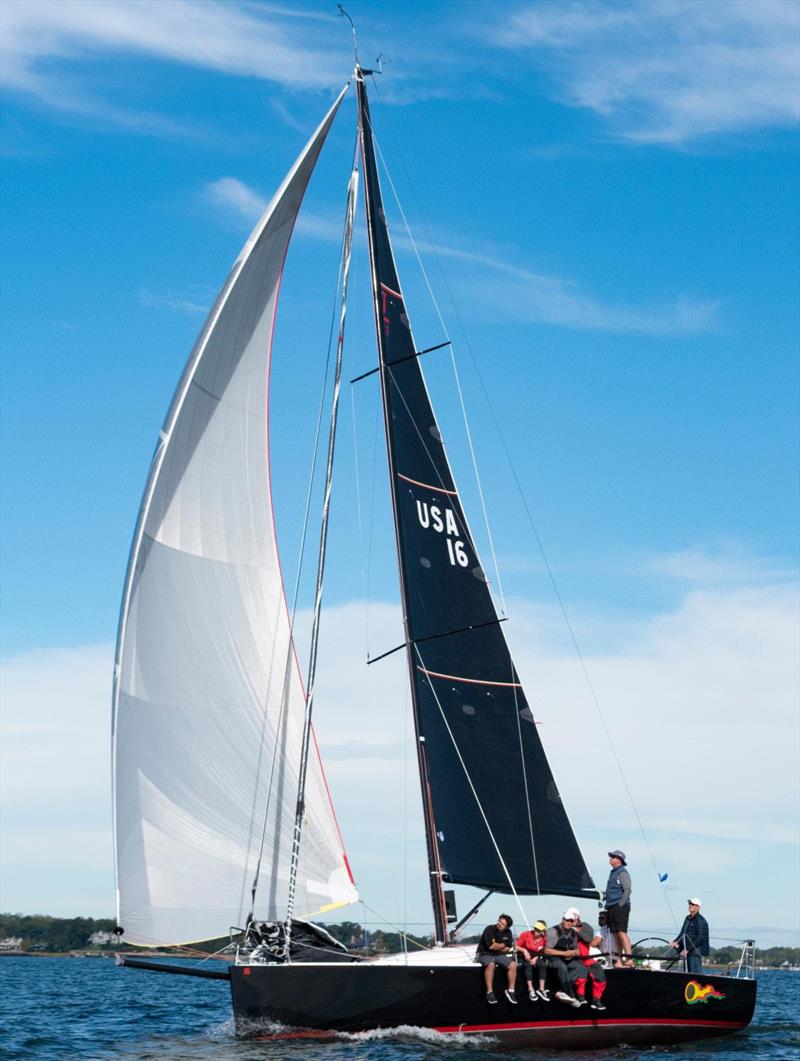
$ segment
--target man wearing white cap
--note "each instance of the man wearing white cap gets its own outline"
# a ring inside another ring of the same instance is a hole
[[[556,991],[554,998],[576,1008],[586,1004],[586,1000],[577,998],[575,991],[575,981],[584,970],[582,962],[578,960],[579,955],[578,941],[575,926],[580,914],[574,907],[564,911],[560,924],[547,930],[544,952],[548,959],[548,965],[555,970],[560,984],[560,990]]]
[[[680,947],[681,957],[686,959],[687,971],[691,973],[699,973],[702,969],[702,957],[709,955],[709,929],[707,921],[700,913],[701,901],[698,897],[688,898],[688,912],[677,938],[671,942],[670,946],[674,948]]]

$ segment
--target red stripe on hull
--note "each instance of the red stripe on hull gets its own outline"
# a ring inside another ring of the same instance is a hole
[[[461,1025],[436,1027],[432,1030],[442,1033],[464,1033],[475,1032],[486,1033],[517,1030],[532,1031],[543,1029],[586,1027],[643,1026],[665,1026],[721,1028],[736,1030],[745,1027],[743,1023],[734,1021],[714,1020],[628,1018],[604,1020],[600,1018],[590,1020],[519,1022],[473,1025]]]

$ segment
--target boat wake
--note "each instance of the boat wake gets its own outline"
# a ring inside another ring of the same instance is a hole
[[[411,1025],[402,1025],[359,1032],[331,1031],[293,1027],[270,1021],[240,1022],[237,1027],[238,1035],[243,1038],[273,1041],[314,1041],[364,1043],[380,1041],[413,1041],[434,1045],[481,1047],[492,1047],[498,1045],[498,1039],[488,1034],[451,1032],[443,1033],[430,1028]]]
[[[442,1033],[433,1029],[410,1025],[401,1025],[393,1028],[378,1029],[357,1033],[336,1033],[336,1039],[357,1042],[366,1042],[378,1040],[412,1040],[433,1045],[445,1045],[449,1047],[461,1045],[473,1048],[477,1046],[495,1046],[499,1041],[492,1035],[454,1032]]]

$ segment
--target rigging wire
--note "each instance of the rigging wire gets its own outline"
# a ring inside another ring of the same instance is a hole
[[[541,895],[533,823],[533,810],[530,799],[527,770],[524,753],[517,686],[518,676],[509,652],[510,678],[512,685],[517,729],[518,743],[524,785],[525,801],[527,812],[532,858],[537,890]]]
[[[378,918],[378,922],[386,925],[395,930],[406,938],[407,942],[412,944],[421,950],[426,951],[436,949],[427,946],[408,936],[404,930],[408,927],[408,922],[404,923],[402,928],[394,922],[386,918],[378,911],[362,900],[363,907]],[[419,922],[414,924],[423,927],[427,926],[429,922]]]
[[[332,309],[326,357],[323,375],[308,482],[289,620],[289,636],[284,664],[284,675],[279,712],[275,729],[276,739],[273,746],[266,792],[266,802],[263,815],[258,854],[251,889],[251,901],[248,920],[252,920],[262,862],[272,798],[273,784],[278,757],[278,749],[281,743],[278,737],[285,725],[288,703],[294,641],[294,629],[310,514],[310,508],[316,474],[324,406],[330,367],[331,354],[342,268],[340,260],[339,270]],[[259,751],[253,795],[250,829],[247,844],[249,850],[258,797],[258,792],[269,707],[268,702],[264,707],[258,741]],[[246,883],[246,869],[242,884],[242,904]],[[270,680],[274,663],[274,656],[270,664]]]
[[[356,477],[356,499],[359,534],[363,593],[363,606],[365,653],[368,662],[370,657],[371,621],[371,589],[372,553],[374,526],[375,492],[377,469],[377,442],[380,419],[380,403],[376,400],[373,433],[371,483],[370,487],[369,530],[368,543],[365,556],[363,528],[363,522],[357,435],[355,390],[351,385],[351,398],[353,422],[354,462],[354,470]],[[367,692],[370,711],[374,713],[376,702],[373,670],[367,667]]]
[[[294,650],[294,632],[304,558],[310,518],[310,509],[317,469],[324,409],[329,377],[338,306],[344,270],[344,249],[346,237],[346,220],[343,232],[336,286],[332,305],[326,356],[306,496],[289,621],[289,637],[286,655],[281,705],[276,731],[276,736],[285,724],[288,705],[289,681]],[[252,920],[263,857],[272,796],[274,778],[280,741],[276,739],[272,752],[266,804],[263,817],[258,856],[251,888],[251,905],[248,918]],[[258,781],[269,705],[265,705],[260,736],[259,767],[254,788],[254,811],[258,793]],[[358,136],[356,136],[353,158],[355,167],[358,157]]]
[[[371,476],[370,481],[368,536],[365,550],[363,529],[364,523],[360,479],[361,475],[358,457],[358,448],[357,407],[354,388],[351,384],[351,401],[353,432],[355,487],[361,563],[362,589],[364,597],[366,657],[370,659],[370,615],[375,499],[377,468],[377,441],[380,422],[380,403],[376,401],[373,427]]]
[[[426,236],[439,268],[449,299],[493,422],[533,533],[550,582],[586,682],[594,706],[613,757],[656,876],[660,881],[660,871],[601,707],[546,553],[537,527],[529,507],[497,417],[493,407],[474,352],[448,280],[435,242],[425,225]],[[375,137],[376,147],[404,224],[443,329],[448,334],[437,300],[433,291],[380,148]],[[386,120],[393,138],[410,187],[419,211],[419,200],[402,152],[397,142],[391,122],[387,115]],[[661,888],[673,924],[678,924],[666,891]],[[484,513],[496,570],[497,566],[493,543],[484,506]],[[451,345],[451,355],[463,411],[463,400]],[[498,571],[498,588],[505,608]],[[483,495],[476,469],[482,505]],[[470,450],[475,460],[470,438]],[[377,84],[376,91],[380,94]]]
[[[531,928],[529,921],[495,837],[480,799],[447,718],[432,679],[428,677],[428,683],[435,700],[444,725],[450,738],[479,811],[487,830],[490,839],[523,920],[527,927]],[[414,644],[414,648],[422,670],[426,670],[418,645]]]
[[[325,481],[319,542],[316,583],[308,667],[300,762],[298,776],[296,811],[289,870],[286,919],[284,925],[286,958],[291,961],[291,931],[305,812],[305,793],[312,713],[316,681],[316,671],[330,508],[336,435],[341,381],[349,272],[359,173],[358,166],[357,150],[348,187],[348,198],[343,240],[341,295],[336,360],[329,427]]]
[[[362,594],[366,602],[368,594],[368,587],[367,572],[365,564],[364,536],[363,529],[360,481],[360,471],[358,455],[359,448],[358,443],[357,416],[355,393],[352,386],[350,391],[351,401],[351,421],[353,441],[354,471],[356,502],[356,513],[359,542],[359,554],[361,571]],[[367,628],[367,653],[369,656],[368,626]]]
[[[410,714],[409,707],[410,682],[404,682],[403,725],[403,746],[404,750],[403,759],[403,923],[405,928],[408,921],[408,777],[410,736],[409,727]],[[407,957],[408,952],[407,943],[407,932],[403,931],[403,950]]]

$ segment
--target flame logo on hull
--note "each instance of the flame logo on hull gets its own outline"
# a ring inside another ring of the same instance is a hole
[[[695,980],[690,980],[686,985],[684,994],[685,1000],[690,1006],[699,1003],[707,1003],[709,999],[713,999],[720,1000],[726,998],[725,994],[718,991],[711,985],[703,985]]]

